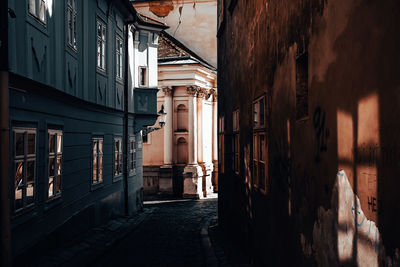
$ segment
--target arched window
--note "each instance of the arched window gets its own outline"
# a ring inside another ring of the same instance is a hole
[[[184,137],[180,137],[177,142],[177,163],[180,164],[187,164],[188,158],[188,145],[185,138]]]
[[[188,129],[188,111],[185,105],[184,104],[180,104],[177,108],[177,131],[187,131]]]

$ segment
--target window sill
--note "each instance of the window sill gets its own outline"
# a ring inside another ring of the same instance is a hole
[[[47,199],[45,203],[44,211],[47,211],[52,209],[56,206],[60,205],[62,203],[62,199],[61,194],[59,194],[57,195]]]
[[[14,211],[14,215],[13,213],[12,218],[13,220],[16,219],[23,217],[28,214],[34,215],[32,214],[34,213],[30,213],[35,210],[35,206],[36,205],[32,204],[31,205],[23,209],[17,210],[19,211]]]
[[[120,175],[116,176],[114,176],[113,180],[113,184],[114,183],[121,181],[123,177],[121,173]]]
[[[104,187],[104,185],[103,180],[102,182],[92,183],[91,186],[91,191],[94,191],[99,189],[103,187]]]
[[[107,74],[106,69],[102,69],[98,67],[96,67],[96,73],[103,76],[107,78]]]

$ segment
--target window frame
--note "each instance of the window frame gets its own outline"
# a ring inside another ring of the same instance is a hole
[[[223,115],[218,118],[218,142],[219,150],[218,148],[219,153],[218,158],[219,156],[219,163],[220,165],[219,169],[221,174],[224,174],[225,172],[225,127],[225,116]]]
[[[132,176],[136,175],[136,138],[135,136],[131,136],[129,139],[129,175]]]
[[[104,161],[103,162],[104,156],[104,137],[100,136],[95,136],[97,137],[92,137],[91,147],[92,155],[91,176],[91,184],[94,185],[102,184],[104,181],[103,169]],[[95,162],[94,160],[96,157],[96,177],[94,177],[94,166]],[[94,147],[95,142],[97,142],[96,150],[95,154]],[[101,169],[99,166],[100,159],[101,157]],[[100,150],[100,140],[101,142],[101,153]]]
[[[17,127],[12,127],[13,141],[13,180],[14,184],[13,197],[13,210],[14,214],[22,212],[31,208],[35,206],[36,194],[35,190],[36,185],[37,159],[37,128],[29,127]],[[23,155],[17,155],[16,135],[23,133]],[[34,145],[34,153],[29,154],[28,151],[28,141],[29,143],[28,134],[35,134]],[[27,180],[27,175],[28,163],[34,161],[33,168],[33,173],[32,182],[28,183]],[[17,164],[23,162],[22,169],[22,177],[16,186],[16,176],[15,172],[17,169]],[[17,189],[22,190],[21,193],[22,207],[17,209],[16,206],[16,193]],[[33,190],[31,203],[27,203],[27,189],[29,185],[32,185]],[[18,185],[22,182],[22,186]]]
[[[117,136],[119,137],[114,137],[113,148],[114,146],[113,153],[113,179],[116,180],[117,180],[122,177],[123,173],[123,167],[124,169],[123,162],[123,154],[122,137],[121,137]],[[118,141],[118,149],[117,151],[116,147]]]
[[[69,47],[75,51],[77,51],[77,0],[67,0],[66,4],[67,14],[67,21],[66,25],[67,29],[67,44]]]
[[[48,137],[47,142],[48,145],[47,150],[47,175],[48,181],[47,186],[48,184],[47,191],[47,199],[48,201],[56,199],[62,195],[62,191],[63,169],[63,152],[64,148],[63,135],[63,131],[59,129],[48,128]],[[55,134],[54,145],[54,152],[50,152],[50,135]],[[50,175],[50,159],[55,159],[53,165],[54,163],[54,171],[53,175]],[[59,180],[60,191],[56,193],[56,187],[54,186],[58,181],[54,181],[57,176],[59,176],[60,182]],[[50,181],[51,177],[53,180],[53,193],[51,196],[49,195],[50,189]],[[61,143],[60,145],[61,149],[62,150],[58,151],[57,146],[58,136],[61,136]],[[60,160],[60,171],[61,172],[57,173],[57,164],[59,158]]]
[[[31,17],[32,17],[44,26],[47,24],[47,1],[45,0],[28,0],[28,12]],[[41,11],[40,11],[43,6],[43,14],[40,14]],[[34,3],[34,11],[31,4]],[[43,18],[40,17],[43,16]]]
[[[138,69],[138,83],[139,87],[148,87],[149,79],[148,66],[139,66]],[[141,70],[145,70],[144,84],[141,83],[142,78],[143,76]]]
[[[239,109],[237,109],[233,111],[232,116],[233,127],[232,144],[232,168],[235,174],[239,175],[240,171],[240,135],[239,120],[239,116],[240,114]]]
[[[268,194],[269,172],[268,147],[268,141],[267,126],[268,122],[267,120],[269,112],[269,105],[265,94],[254,100],[252,104],[253,124],[253,153],[252,166],[253,170],[252,173],[252,177],[254,187],[259,189],[263,194]],[[263,117],[261,117],[261,107],[263,110]],[[262,138],[264,141],[264,146],[261,145]],[[263,172],[263,176],[261,172],[263,164],[264,165]],[[263,124],[261,124],[261,118],[263,118]]]
[[[123,73],[124,67],[124,46],[124,42],[123,38],[116,34],[116,39],[115,43],[116,47],[115,51],[116,59],[115,57],[116,63],[116,68],[115,75],[118,79],[122,80],[124,75]],[[121,47],[120,48],[118,42],[120,42]]]
[[[96,43],[97,47],[96,52],[97,63],[96,65],[98,70],[104,72],[106,72],[107,68],[106,60],[107,46],[107,26],[105,22],[103,22],[100,18],[96,18]],[[99,27],[101,27],[101,33],[105,32],[104,33],[104,37],[102,33],[99,37]],[[100,48],[100,52],[99,49],[99,43],[101,44]]]

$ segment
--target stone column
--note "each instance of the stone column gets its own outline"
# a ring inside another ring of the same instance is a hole
[[[166,87],[162,88],[162,89],[164,93],[164,108],[167,113],[166,120],[166,122],[164,126],[164,166],[172,166],[173,144],[173,105],[172,101],[173,89],[172,87]]]
[[[204,162],[203,147],[203,130],[204,132],[203,123],[203,114],[204,98],[207,93],[206,89],[200,88],[197,94],[197,152],[198,162],[201,166]]]
[[[164,110],[167,112],[165,124],[163,128],[164,134],[163,133],[164,143],[164,162],[163,166],[160,166],[160,170],[158,178],[158,183],[159,193],[166,194],[174,194],[173,179],[172,159],[173,149],[173,103],[172,105],[173,87],[163,87],[162,89],[164,93]]]
[[[203,198],[202,185],[202,172],[201,168],[197,163],[197,104],[196,97],[200,87],[194,86],[187,87],[188,99],[189,115],[189,129],[188,158],[188,164],[184,170],[184,188],[183,197],[188,198]]]
[[[212,158],[214,170],[213,171],[212,181],[214,188],[214,192],[218,192],[218,116],[217,93],[215,89],[212,89],[213,105],[213,124],[212,141],[213,139],[212,146]]]

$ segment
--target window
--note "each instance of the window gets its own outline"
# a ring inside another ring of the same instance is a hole
[[[225,158],[224,141],[224,116],[223,116],[219,118],[218,126],[219,136],[218,144],[219,148],[218,150],[219,152],[220,173],[222,174],[225,173],[224,156]]]
[[[263,193],[267,193],[268,177],[268,163],[267,156],[268,146],[266,130],[267,125],[266,124],[266,106],[265,95],[253,102],[253,112],[254,116],[253,131],[253,184],[260,189]]]
[[[136,175],[136,149],[135,144],[136,146],[135,138],[134,136],[130,138],[129,147],[129,171],[130,175]]]
[[[265,97],[263,96],[256,100],[253,104],[253,127],[256,128],[261,128],[265,127],[265,116],[266,118],[265,109]]]
[[[35,177],[36,169],[36,128],[13,128],[14,148],[13,147],[14,167],[14,182],[15,180],[14,189],[14,211],[19,211],[34,204]]]
[[[232,149],[233,154],[232,163],[233,169],[236,174],[239,174],[240,149],[240,145],[239,122],[239,110],[235,110],[233,113],[233,130]]]
[[[122,176],[122,165],[123,161],[122,154],[122,139],[120,138],[115,138],[114,141],[114,155],[115,153],[114,162],[114,177],[119,177],[121,174]]]
[[[63,135],[61,130],[50,130],[49,128],[48,133],[48,199],[53,198],[61,194],[61,188],[62,166],[62,154],[63,150],[62,146],[62,139]]]
[[[296,62],[296,120],[300,120],[307,119],[308,115],[308,55],[307,50],[297,57]]]
[[[104,23],[99,21],[97,21],[97,67],[102,70],[104,71],[106,68],[105,61],[106,41],[106,27]]]
[[[44,0],[29,0],[29,13],[34,17],[44,24],[46,23],[46,1]]]
[[[188,111],[185,105],[183,104],[179,104],[177,108],[177,131],[180,132],[186,132],[188,128]]]
[[[93,154],[93,160],[92,167],[93,165],[92,171],[93,169],[92,183],[94,184],[101,183],[103,180],[103,138],[101,137],[96,137],[98,138],[93,138],[92,142]]]
[[[123,42],[121,38],[117,36],[116,41],[116,75],[117,77],[122,79],[123,75]]]
[[[147,69],[148,68],[144,66],[140,66],[139,69],[139,85],[140,87],[147,86],[148,82]]]
[[[67,3],[67,28],[68,26],[67,33],[68,45],[74,49],[76,50],[77,48],[77,7],[76,0],[68,0]]]

